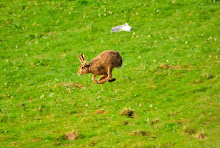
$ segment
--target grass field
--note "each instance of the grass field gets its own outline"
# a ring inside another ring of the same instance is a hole
[[[103,0],[92,1],[88,0],[68,0],[64,1],[47,0],[37,0],[33,1],[27,0],[0,0],[0,147],[54,147],[58,146],[83,147],[190,147],[220,148],[220,96],[219,65],[220,61],[219,34],[220,5],[218,0],[123,0],[119,1]],[[117,50],[123,58],[123,69],[114,69],[113,75],[117,80],[112,83],[107,82],[101,85],[93,83],[91,74],[80,76],[77,73],[80,62],[76,55],[84,52],[87,62],[104,50]],[[133,28],[132,32],[110,33],[111,28],[127,23]]]

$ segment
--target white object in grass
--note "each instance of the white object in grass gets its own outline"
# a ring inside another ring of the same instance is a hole
[[[124,31],[128,32],[132,31],[132,27],[129,26],[128,23],[123,24],[125,25],[115,26],[117,27],[112,27],[111,32],[111,33],[114,32],[119,32]]]

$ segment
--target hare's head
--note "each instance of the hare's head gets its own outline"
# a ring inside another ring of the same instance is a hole
[[[86,64],[86,60],[84,54],[81,54],[81,56],[77,55],[81,63],[81,65],[80,65],[78,70],[78,74],[81,75],[85,74],[89,72],[89,65]]]

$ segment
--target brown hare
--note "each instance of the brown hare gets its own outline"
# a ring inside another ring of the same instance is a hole
[[[91,73],[93,74],[92,80],[97,84],[102,84],[106,82],[107,81],[112,82],[116,80],[115,78],[112,78],[112,71],[114,67],[118,68],[122,67],[122,58],[118,52],[116,51],[110,50],[106,50],[94,58],[87,64],[86,61],[84,54],[81,54],[81,56],[77,55],[80,61],[81,61],[81,65],[79,66],[78,73],[80,75]],[[98,81],[95,79],[97,75],[103,75],[98,80]]]

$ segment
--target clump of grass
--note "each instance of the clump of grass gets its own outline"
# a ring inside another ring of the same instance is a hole
[[[120,113],[120,115],[126,116],[132,118],[134,118],[136,115],[134,111],[134,110],[126,108],[124,108]]]

